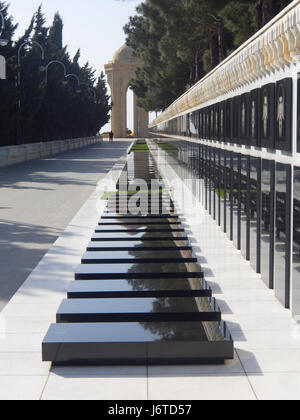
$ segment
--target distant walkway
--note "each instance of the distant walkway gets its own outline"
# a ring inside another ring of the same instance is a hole
[[[46,158],[32,161],[6,168],[0,169],[0,312],[26,279],[52,245],[65,229],[93,191],[98,183],[126,151],[130,144],[127,140],[101,144]]]

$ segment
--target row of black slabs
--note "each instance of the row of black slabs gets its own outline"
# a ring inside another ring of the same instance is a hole
[[[139,210],[134,215],[120,210],[132,197],[117,193],[112,196],[78,268],[75,274],[75,281],[69,286],[68,299],[63,301],[57,313],[57,323],[51,325],[42,345],[44,361],[49,361],[56,365],[68,366],[73,365],[109,365],[164,364],[223,363],[227,359],[233,359],[233,342],[214,299],[188,243],[187,237],[168,194],[162,189],[155,199],[156,214],[149,213],[149,207],[146,203],[153,205],[150,187],[155,172],[151,170],[151,174],[147,180],[149,191],[141,201]],[[142,174],[145,178],[145,169],[154,166],[149,153],[139,153],[134,158],[135,164],[128,179],[128,185],[133,181],[132,172],[138,177]]]

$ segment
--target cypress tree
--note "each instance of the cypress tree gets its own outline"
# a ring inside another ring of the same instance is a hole
[[[0,54],[5,56],[7,60],[7,80],[0,82],[0,146],[11,144],[16,144],[16,139],[21,139],[22,143],[70,138],[94,135],[98,133],[102,126],[108,122],[110,109],[104,74],[97,80],[95,76],[95,71],[88,63],[81,67],[79,63],[80,49],[72,60],[67,51],[67,47],[63,47],[63,22],[58,12],[54,15],[53,23],[49,29],[46,25],[41,5],[37,10],[24,34],[14,44],[12,40],[17,26],[8,14],[8,6],[0,1],[0,9],[4,15],[6,23],[6,32],[10,40],[9,45],[4,48],[0,48]],[[76,74],[83,84],[81,94],[78,94],[77,80],[69,78],[67,85],[63,84],[64,74],[61,66],[55,64],[49,67],[47,85],[45,81],[45,73],[40,72],[41,52],[39,47],[34,44],[25,45],[21,53],[21,88],[16,90],[17,62],[17,53],[20,46],[32,40],[38,42],[42,45],[45,52],[46,64],[55,59],[61,61],[65,64],[68,73]],[[20,99],[21,105],[21,115],[16,104]],[[94,87],[97,92],[96,96],[89,87]],[[20,132],[15,131],[20,127]]]

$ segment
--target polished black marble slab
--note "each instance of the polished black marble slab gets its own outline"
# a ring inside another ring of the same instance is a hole
[[[146,219],[135,217],[137,218],[127,219],[122,218],[116,219],[111,219],[105,218],[107,219],[101,219],[99,223],[98,222],[99,226],[109,226],[124,225],[128,226],[132,225],[143,226],[158,226],[167,227],[171,225],[173,226],[177,226],[177,227],[181,225],[181,222],[174,219],[165,219],[161,218],[153,219]]]
[[[136,252],[151,251],[192,251],[192,247],[188,245],[187,241],[157,241],[152,245],[148,242],[145,243],[143,240],[138,240],[136,241],[125,241],[115,242],[117,241],[107,242],[96,241],[88,243],[87,251],[91,252],[100,251],[108,251],[112,252],[121,251],[132,251]]]
[[[234,353],[233,342],[225,324],[221,324],[219,329],[220,333],[213,337],[207,337],[202,322],[186,322],[170,323],[150,322],[136,323],[98,323],[54,324],[50,326],[42,345],[42,356],[44,362],[52,362],[54,366],[121,365],[210,364],[224,363],[226,359],[233,359]]]
[[[111,196],[109,200],[107,201],[113,201],[113,202],[117,201],[121,201],[133,200],[139,200],[147,202],[153,202],[151,201],[158,203],[167,203],[165,204],[173,203],[173,202],[170,198],[162,197],[150,196],[152,195],[147,196],[143,196],[139,194],[140,195],[136,195],[120,196]]]
[[[138,278],[142,279],[161,278],[203,278],[203,273],[199,270],[195,264],[174,263],[156,263],[154,262],[145,264],[136,262],[137,263],[109,264],[81,264],[77,269],[75,275],[75,280],[89,280],[112,279],[133,279]]]
[[[172,199],[168,198],[151,196],[144,196],[138,195],[140,196],[130,195],[127,196],[111,196],[108,201],[108,203],[113,202],[113,203],[118,202],[124,201],[126,202],[131,200],[132,201],[140,201],[148,203],[155,202],[153,203],[168,204],[174,205]]]
[[[155,210],[158,211],[164,211],[165,213],[174,212],[175,208],[174,205],[166,203],[144,203],[122,202],[118,203],[114,202],[110,202],[108,203],[107,204],[107,210],[113,212],[120,212],[126,209],[131,212],[132,212],[133,216],[136,212],[151,213]]]
[[[166,214],[172,212],[175,210],[174,206],[166,205],[150,205],[152,204],[147,205],[131,206],[128,203],[128,206],[122,204],[120,205],[112,203],[107,205],[107,210],[110,212],[115,212],[124,213],[125,210],[125,212],[133,215],[137,215],[141,214],[145,215],[150,213],[159,215],[160,214]]]
[[[150,191],[147,193],[135,192],[127,191],[121,192],[123,191],[118,191],[120,192],[110,194],[110,199],[129,199],[133,197],[137,198],[146,199],[164,200],[168,201],[172,199],[170,195],[165,193],[163,194],[159,193],[155,191]]]
[[[184,256],[180,252],[168,251],[139,251],[135,252],[131,250],[132,251],[121,251],[113,253],[109,251],[97,252],[88,252],[84,253],[81,263],[84,264],[92,264],[115,263],[150,263],[154,262],[159,263],[197,263],[197,258],[192,257],[192,254]]]
[[[167,193],[160,193],[157,191],[153,191],[149,190],[149,192],[145,192],[147,193],[136,191],[137,192],[131,191],[123,191],[121,190],[116,193],[113,193],[109,196],[112,198],[121,198],[119,199],[125,198],[129,198],[137,196],[144,198],[164,199],[168,200],[172,199],[170,195]]]
[[[128,280],[123,279],[119,280],[91,280],[79,281],[79,280],[71,282],[68,291],[68,299],[89,299],[123,297],[186,297],[190,296],[207,297],[212,297],[212,292],[205,280],[197,279],[143,279]]]
[[[144,216],[127,215],[123,215],[118,213],[104,213],[101,219],[128,219],[136,219],[144,221],[151,220],[164,219],[162,220],[169,219],[177,219],[180,217],[179,216],[174,214],[158,215],[151,215],[151,214]]]
[[[169,209],[163,208],[158,209],[156,208],[154,209],[150,207],[137,211],[129,211],[129,209],[119,208],[117,208],[113,206],[109,207],[108,207],[104,210],[103,217],[107,214],[111,214],[113,212],[117,212],[118,215],[121,216],[128,218],[129,217],[169,217],[174,214],[175,216],[174,209],[167,208]]]
[[[117,194],[110,194],[108,198],[108,202],[110,200],[129,200],[132,198],[137,199],[141,199],[146,201],[148,200],[165,201],[169,202],[169,201],[173,202],[173,201],[172,197],[168,194],[164,194],[164,195],[153,192],[146,194],[141,193],[137,192],[138,193],[132,193],[128,192],[124,191],[126,192],[121,192]]]
[[[64,299],[57,312],[56,323],[67,323],[104,322],[161,322],[197,321],[210,322],[212,321],[221,322],[221,314],[219,308],[217,307],[214,299],[187,297],[155,297],[149,298],[140,297],[136,298],[116,298],[94,299]],[[207,303],[211,300],[211,304]]]
[[[113,233],[95,233],[92,237],[92,241],[134,241],[138,240],[149,241],[156,241],[169,240],[167,241],[176,240],[188,240],[188,237],[178,232],[123,232],[117,232]]]
[[[186,231],[182,228],[175,225],[169,225],[165,226],[161,225],[154,225],[150,226],[146,225],[131,225],[121,224],[123,225],[108,226],[102,225],[98,226],[95,230],[95,232],[107,232],[111,233],[118,232],[183,232]]]

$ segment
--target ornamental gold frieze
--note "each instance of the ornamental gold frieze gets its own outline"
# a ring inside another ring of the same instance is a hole
[[[150,127],[154,127],[160,123],[171,119],[194,108],[216,100],[221,96],[225,94],[233,93],[255,83],[259,83],[263,78],[270,77],[278,72],[287,71],[295,64],[300,62],[300,0],[295,0],[276,17],[212,71],[178,99],[166,110],[151,123]]]

